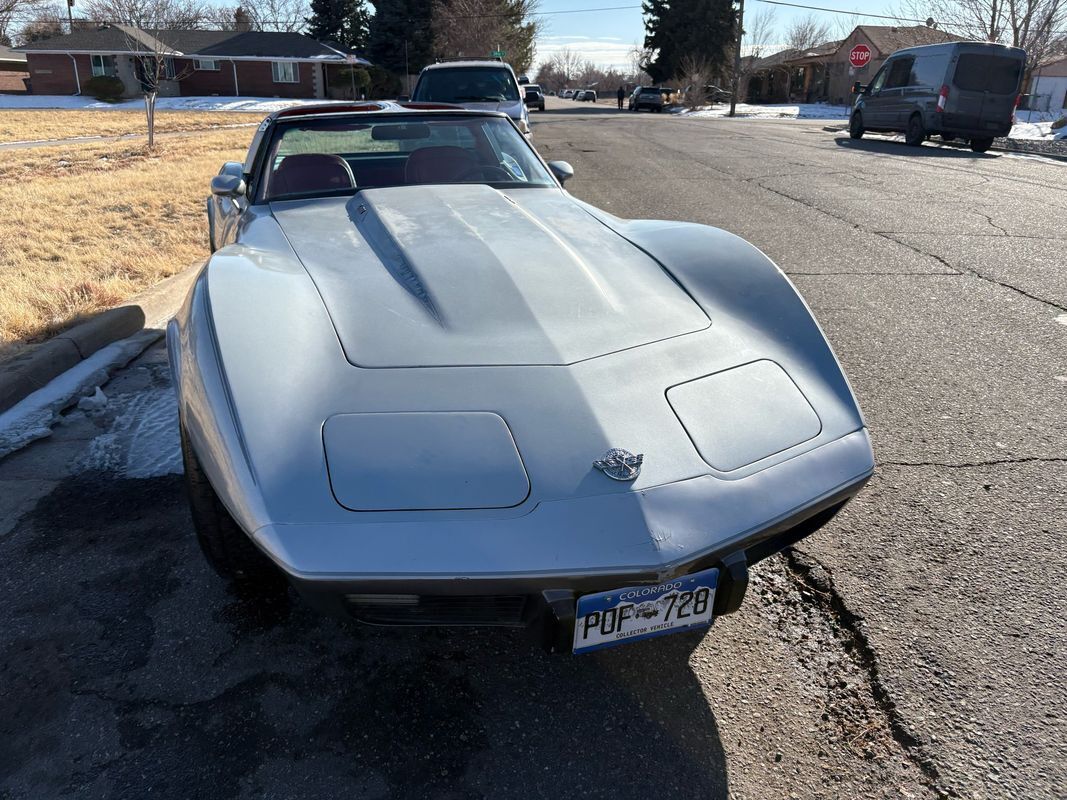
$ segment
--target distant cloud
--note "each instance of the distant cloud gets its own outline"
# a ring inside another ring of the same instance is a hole
[[[639,45],[635,42],[627,43],[616,37],[560,36],[545,36],[537,38],[536,47],[536,63],[540,64],[548,60],[556,53],[565,48],[577,53],[583,58],[604,69],[613,68],[627,71],[630,67],[630,55],[633,49]]]

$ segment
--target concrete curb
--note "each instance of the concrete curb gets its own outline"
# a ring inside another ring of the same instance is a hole
[[[1,364],[0,369],[0,413],[11,408],[24,398],[112,342],[129,337],[144,329],[162,328],[178,309],[203,262],[197,262],[181,272],[162,281],[121,306],[101,312],[88,321],[81,323]]]

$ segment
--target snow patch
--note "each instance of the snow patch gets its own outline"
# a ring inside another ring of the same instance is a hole
[[[95,437],[91,442],[82,461],[77,467],[82,471],[96,470],[115,473],[126,478],[147,478],[182,473],[180,448],[178,411],[175,396],[169,388],[156,388],[112,398],[111,405],[118,412],[108,432]]]
[[[837,119],[844,120],[848,118],[851,110],[850,106],[819,103],[795,104],[750,104],[740,103],[736,105],[736,117],[770,119],[776,118],[793,119]],[[671,109],[672,113],[695,118],[713,118],[728,117],[730,104],[724,103],[711,106],[704,106],[692,111],[683,108]]]
[[[267,114],[295,106],[329,103],[343,103],[352,101],[335,101],[319,99],[295,99],[244,97],[187,96],[179,97],[157,98],[157,110],[168,111],[223,111]],[[0,108],[13,109],[57,109],[102,111],[123,110],[143,111],[144,102],[139,98],[117,103],[104,103],[85,96],[49,95],[0,95]]]
[[[128,363],[162,335],[162,330],[145,330],[128,338],[114,342],[55,378],[45,386],[29,395],[17,404],[0,415],[0,459],[35,440],[49,436],[59,413],[72,403],[74,399],[91,391],[107,381],[112,371]]]

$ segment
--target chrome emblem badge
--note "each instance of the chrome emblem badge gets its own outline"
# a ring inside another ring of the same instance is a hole
[[[639,475],[643,460],[643,454],[635,455],[624,449],[612,448],[606,452],[602,459],[593,461],[594,467],[604,472],[609,478],[620,481],[630,481],[636,479]]]

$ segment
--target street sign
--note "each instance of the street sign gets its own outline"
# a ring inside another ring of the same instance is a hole
[[[861,43],[854,46],[849,53],[849,59],[851,66],[858,69],[867,66],[871,59],[872,53],[869,46]]]
[[[492,57],[501,58],[505,57],[506,52],[502,50],[494,50],[491,54]]]

